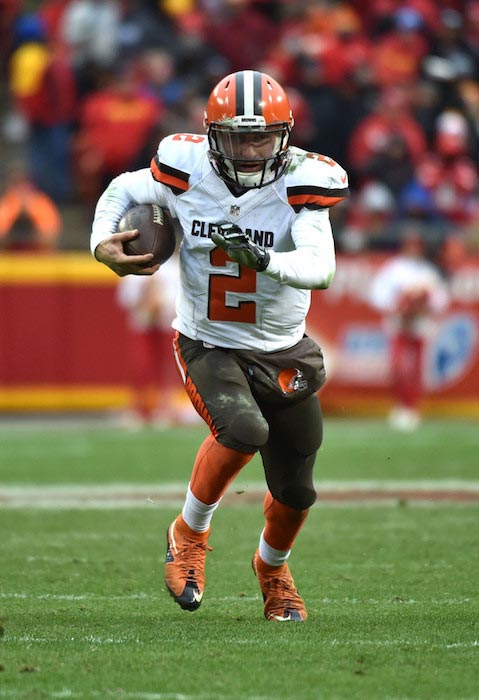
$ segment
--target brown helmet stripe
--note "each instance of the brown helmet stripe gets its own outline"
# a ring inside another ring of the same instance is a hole
[[[235,85],[236,91],[236,114],[240,115],[244,114],[245,105],[244,94],[244,72],[242,71],[236,75]]]
[[[262,104],[262,74],[258,71],[245,70],[236,73],[235,81],[236,115],[263,115]]]

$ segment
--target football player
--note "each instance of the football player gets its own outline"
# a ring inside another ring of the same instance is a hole
[[[428,259],[426,242],[420,232],[413,227],[404,230],[398,253],[383,263],[371,281],[370,296],[371,305],[383,316],[384,329],[389,341],[389,356],[391,390],[393,405],[388,418],[390,425],[397,430],[411,432],[417,429],[422,421],[421,404],[425,389],[423,375],[424,358],[428,339],[434,331],[435,321],[449,306],[449,292],[447,285],[435,263]]]
[[[335,252],[328,209],[348,196],[347,173],[330,158],[289,145],[294,121],[286,91],[270,76],[254,70],[243,70],[224,77],[213,90],[206,105],[204,120],[206,134],[177,133],[163,138],[149,168],[123,174],[114,179],[97,203],[90,246],[96,258],[119,274],[153,274],[159,267],[150,264],[151,255],[125,256],[122,243],[138,234],[134,231],[115,233],[119,221],[128,208],[139,203],[155,203],[168,209],[183,231],[180,253],[181,285],[176,307],[174,352],[189,398],[210,429],[194,463],[183,508],[167,530],[165,583],[174,600],[185,610],[196,610],[202,602],[205,580],[204,568],[212,517],[230,483],[259,450],[268,487],[264,502],[265,523],[252,563],[263,595],[265,618],[277,621],[304,621],[307,617],[306,605],[299,595],[287,563],[296,538],[316,497],[313,481],[313,465],[322,440],[322,417],[317,392],[325,380],[322,351],[305,333],[305,320],[310,304],[311,290],[325,289],[331,284],[335,271]]]

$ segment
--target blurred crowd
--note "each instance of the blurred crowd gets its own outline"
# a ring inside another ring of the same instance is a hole
[[[349,171],[352,195],[348,202],[331,211],[338,249],[351,254],[373,250],[396,251],[405,232],[419,233],[445,269],[470,250],[479,250],[479,0],[358,0],[350,3],[331,0],[69,0],[0,0],[0,64],[5,96],[1,129],[3,142],[20,147],[22,162],[2,162],[0,172],[0,207],[22,179],[58,208],[73,203],[82,206],[87,229],[97,198],[111,178],[122,171],[148,166],[161,137],[172,132],[203,132],[203,106],[212,87],[227,72],[253,67],[270,74],[285,86],[291,98],[296,121],[293,144],[333,157]],[[52,232],[53,223],[45,236],[52,242],[59,239]]]

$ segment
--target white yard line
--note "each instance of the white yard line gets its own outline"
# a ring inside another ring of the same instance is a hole
[[[125,483],[104,485],[89,484],[49,485],[45,486],[23,485],[0,485],[0,508],[21,508],[80,509],[85,508],[112,509],[160,506],[177,507],[183,503],[186,489],[186,483],[145,484]],[[319,503],[365,503],[396,504],[401,500],[415,502],[479,502],[479,480],[380,480],[330,481],[318,482],[316,486]],[[265,486],[261,483],[239,483],[233,485],[224,498],[225,505],[246,505],[252,502],[260,502],[264,496]]]
[[[475,603],[475,599],[471,597],[445,598],[437,598],[418,600],[410,598],[400,599],[393,597],[381,599],[369,598],[335,598],[323,597],[316,600],[320,605],[345,606],[420,606],[428,605],[441,607],[448,606],[462,606]],[[164,599],[164,595],[144,593],[121,595],[105,595],[92,593],[74,594],[35,593],[15,592],[0,592],[0,599],[41,600],[81,602],[86,600],[97,601],[144,601],[149,605],[153,602]],[[208,601],[213,602],[234,602],[239,600],[244,601],[254,601],[261,600],[260,594],[252,596],[209,596]]]
[[[110,689],[106,691],[91,690],[77,691],[67,688],[56,691],[48,691],[48,697],[53,699],[84,698],[100,698],[100,700],[105,700],[105,697],[122,700],[236,700],[281,700],[277,695],[273,696],[263,696],[244,694],[230,693],[226,694],[220,693],[195,693],[194,695],[181,693],[168,693],[140,691],[127,691]],[[16,698],[20,697],[17,690],[13,689],[4,689],[0,688],[0,698]]]
[[[358,648],[362,646],[377,647],[426,647],[430,649],[446,649],[469,648],[474,649],[479,647],[479,640],[472,640],[464,642],[441,643],[432,642],[428,639],[395,638],[382,640],[357,638],[353,639],[332,639],[316,639],[315,645],[326,647],[346,647],[353,646]],[[69,643],[84,644],[95,646],[132,644],[139,645],[150,643],[134,636],[101,637],[93,635],[66,638],[62,637],[36,637],[32,635],[13,636],[5,635],[3,639],[3,645],[10,642],[24,644],[65,644]],[[236,637],[235,644],[254,646],[258,644],[258,639]]]

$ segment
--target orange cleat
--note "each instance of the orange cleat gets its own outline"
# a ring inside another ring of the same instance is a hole
[[[307,620],[307,613],[304,602],[299,595],[287,563],[277,567],[273,567],[263,562],[257,550],[252,561],[253,570],[258,579],[262,591],[264,603],[264,615],[267,620],[280,622],[289,621],[301,622]]]
[[[185,524],[181,516],[178,516],[169,527],[167,531],[167,548],[165,562],[165,584],[172,597],[184,610],[193,611],[199,608],[202,601],[205,581],[204,569],[207,551],[211,551],[211,547],[207,546],[209,530],[203,533],[195,533]]]

